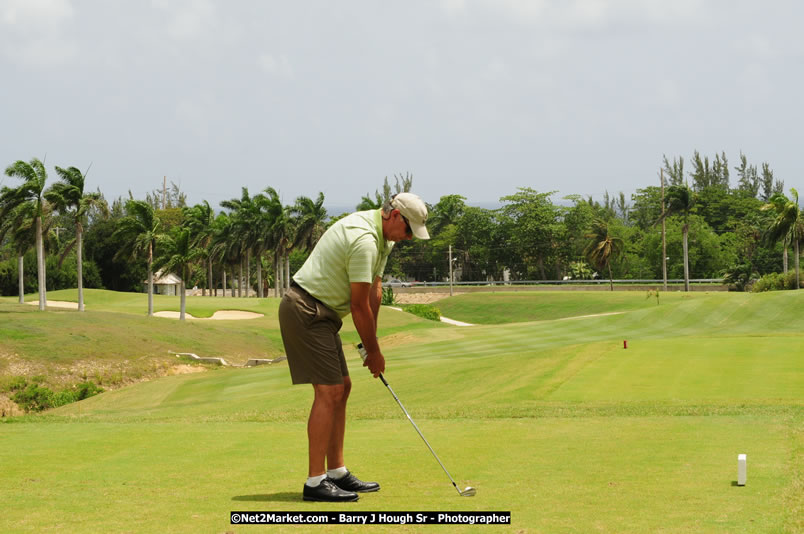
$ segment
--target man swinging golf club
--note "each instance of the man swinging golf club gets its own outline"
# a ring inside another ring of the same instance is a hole
[[[376,337],[378,315],[382,297],[382,276],[388,256],[396,242],[413,238],[430,239],[426,228],[427,210],[425,203],[415,194],[398,193],[380,209],[356,212],[336,222],[324,234],[300,270],[294,275],[290,290],[284,295],[279,308],[280,327],[293,384],[313,384],[314,398],[308,422],[308,478],[303,489],[303,499],[310,501],[343,502],[359,500],[357,493],[378,491],[381,487],[375,482],[363,482],[346,469],[343,450],[346,421],[346,406],[351,387],[351,383],[339,334],[343,317],[350,313],[367,355],[364,363],[376,379],[385,369],[385,361]]]

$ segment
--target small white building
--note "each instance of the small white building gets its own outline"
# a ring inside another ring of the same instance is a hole
[[[153,275],[154,294],[156,294],[171,296],[176,296],[180,294],[182,280],[173,273],[163,274],[161,270]],[[145,292],[147,292],[148,288],[148,281],[143,281]]]

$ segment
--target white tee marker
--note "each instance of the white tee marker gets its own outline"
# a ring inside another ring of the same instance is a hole
[[[746,454],[738,454],[738,478],[737,482],[738,486],[745,486],[747,477],[747,458]]]

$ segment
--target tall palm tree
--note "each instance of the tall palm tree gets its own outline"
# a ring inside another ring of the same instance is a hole
[[[234,223],[231,218],[227,213],[223,212],[217,216],[213,225],[213,234],[211,248],[211,255],[215,262],[221,262],[223,274],[222,278],[223,296],[226,296],[227,280],[226,274],[227,268],[231,268],[234,273],[234,266],[240,262],[240,251],[239,244],[232,237],[234,230]],[[231,292],[231,296],[234,297],[234,285],[232,276]]]
[[[260,210],[259,203],[255,201],[256,197],[251,197],[247,188],[243,187],[240,199],[233,199],[221,202],[221,206],[231,211],[233,238],[237,240],[242,251],[246,264],[245,282],[243,279],[242,264],[241,265],[240,283],[238,287],[238,295],[240,295],[241,287],[245,287],[247,297],[250,277],[250,260],[252,251],[257,247],[260,236]]]
[[[55,169],[61,180],[55,184],[45,193],[45,197],[53,204],[55,208],[63,213],[70,213],[73,217],[76,227],[76,238],[68,244],[65,250],[65,256],[75,245],[77,258],[78,310],[84,312],[82,256],[83,252],[83,232],[88,210],[102,201],[100,192],[84,193],[85,177],[77,167],[70,167],[66,169],[56,166]]]
[[[622,254],[624,247],[624,243],[622,239],[618,237],[610,235],[609,230],[608,223],[602,220],[598,219],[593,222],[591,231],[584,236],[590,240],[584,251],[587,260],[599,270],[608,269],[611,291],[613,291],[613,278],[611,268],[611,261]]]
[[[215,213],[206,200],[202,204],[198,204],[190,208],[187,207],[183,208],[184,216],[184,224],[190,230],[194,248],[197,247],[201,250],[207,265],[207,284],[202,290],[202,296],[206,294],[206,287],[210,289],[210,296],[212,296],[213,287],[212,258],[211,250],[214,231]]]
[[[171,233],[158,236],[159,248],[159,253],[154,261],[154,268],[163,272],[178,272],[181,279],[180,290],[180,320],[184,321],[186,314],[186,282],[191,264],[203,256],[203,250],[193,245],[190,230],[186,228],[176,227]]]
[[[161,231],[161,221],[151,206],[146,202],[132,199],[127,201],[125,205],[127,216],[121,219],[118,228],[112,237],[117,238],[122,238],[128,245],[119,251],[114,257],[119,258],[125,255],[136,257],[145,254],[147,262],[148,304],[148,316],[153,316],[153,264],[155,247],[157,238]]]
[[[24,256],[35,244],[34,227],[33,204],[26,203],[20,205],[4,217],[0,217],[0,244],[7,234],[9,236],[14,250],[17,254],[18,260],[18,270],[19,304],[25,303],[24,278]]]
[[[34,157],[29,163],[19,160],[5,169],[5,174],[10,177],[15,177],[24,181],[18,188],[4,187],[0,193],[0,220],[4,219],[23,205],[28,204],[30,208],[23,208],[31,214],[35,227],[35,243],[37,255],[37,266],[39,301],[39,310],[44,311],[46,307],[46,276],[43,240],[43,220],[48,211],[47,203],[44,196],[47,173],[43,162]]]
[[[283,205],[277,191],[273,187],[269,187],[263,192],[267,194],[265,202],[265,211],[267,220],[270,221],[269,236],[268,242],[270,247],[274,248],[275,282],[275,296],[284,296],[284,291],[289,285],[289,253],[292,246],[294,231],[293,219],[288,208]]]
[[[668,188],[665,198],[666,206],[665,211],[657,221],[660,222],[670,215],[678,214],[683,217],[682,235],[683,237],[683,250],[685,291],[689,292],[689,265],[688,244],[689,218],[696,201],[695,195],[688,185],[673,185]]]
[[[305,196],[301,196],[296,199],[295,205],[290,208],[290,212],[294,215],[296,219],[295,224],[296,230],[293,242],[294,248],[300,248],[309,252],[313,249],[325,230],[325,221],[327,218],[327,212],[323,205],[324,201],[324,194],[320,192],[315,201]]]
[[[789,199],[781,193],[776,193],[770,198],[768,203],[762,206],[762,210],[773,210],[776,215],[766,230],[765,236],[766,242],[775,243],[781,241],[786,245],[793,244],[795,257],[796,283],[796,290],[800,287],[799,243],[804,235],[804,221],[799,208],[799,197],[796,189],[790,189],[794,199]]]

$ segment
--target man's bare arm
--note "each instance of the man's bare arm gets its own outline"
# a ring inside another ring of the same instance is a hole
[[[376,315],[372,308],[372,293],[373,284],[365,283],[351,283],[351,313],[354,324],[368,355],[363,365],[368,367],[376,379],[385,369],[384,357],[380,350],[376,335]]]

